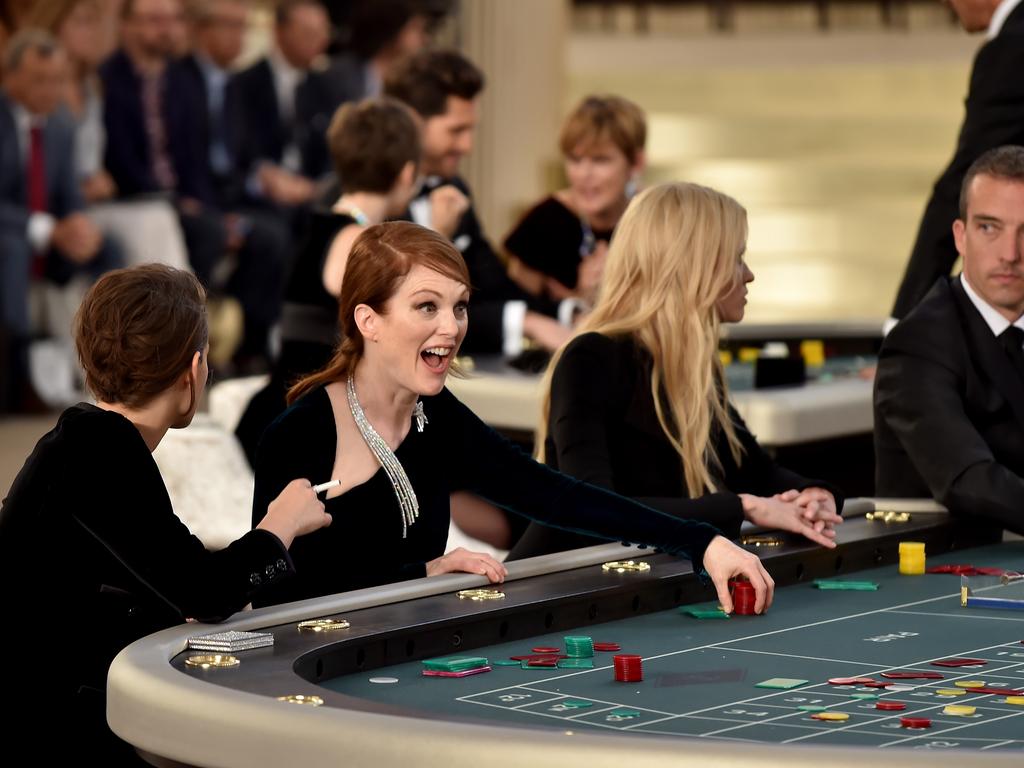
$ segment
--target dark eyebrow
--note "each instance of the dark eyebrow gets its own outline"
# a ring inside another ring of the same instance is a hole
[[[972,221],[977,221],[997,223],[1001,223],[1003,221],[1001,219],[995,216],[986,214],[975,214],[971,217]]]
[[[416,297],[421,294],[428,294],[443,300],[445,297],[440,293],[432,289],[426,288],[419,288],[411,294],[412,297]],[[463,287],[463,290],[459,297],[456,301],[463,301],[468,300],[469,289]]]

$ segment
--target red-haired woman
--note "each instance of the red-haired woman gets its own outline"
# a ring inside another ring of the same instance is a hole
[[[715,584],[722,604],[732,610],[726,580],[742,573],[756,586],[758,612],[770,604],[773,582],[756,557],[732,544],[709,525],[668,515],[558,473],[534,461],[479,420],[443,386],[468,326],[469,275],[463,258],[444,236],[406,221],[370,226],[354,243],[347,262],[340,297],[341,344],[325,369],[300,381],[288,394],[293,405],[268,428],[257,455],[254,523],[263,520],[267,502],[296,474],[338,483],[327,492],[326,505],[337,524],[296,541],[292,551],[298,575],[260,597],[280,602],[449,572],[477,573],[499,583],[506,574],[504,566],[489,556],[460,549],[445,554],[449,524],[449,497],[453,491],[466,490],[510,511],[554,525],[614,539],[650,544],[691,559],[698,571],[702,564]],[[715,496],[689,501],[697,509]]]
[[[124,749],[104,725],[104,698],[107,666],[119,650],[138,638],[186,620],[218,621],[243,608],[263,588],[290,576],[294,569],[287,550],[296,537],[331,523],[307,480],[290,480],[268,503],[260,526],[219,552],[208,552],[175,515],[152,454],[168,429],[188,426],[208,380],[208,336],[204,291],[192,274],[157,264],[109,272],[91,288],[79,310],[75,332],[79,356],[97,405],[81,403],[64,411],[54,429],[42,438],[16,478],[0,512],[0,558],[9,574],[0,584],[0,604],[9,623],[0,636],[0,657],[9,660],[31,654],[40,664],[8,663],[4,689],[30,702],[12,709],[17,727],[7,723],[10,738],[26,737],[36,724],[59,723],[60,736],[92,759],[105,752],[109,758]]]

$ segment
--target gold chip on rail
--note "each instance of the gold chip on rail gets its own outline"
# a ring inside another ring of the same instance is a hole
[[[496,589],[478,588],[480,589],[473,589],[459,590],[456,594],[459,599],[478,601],[499,600],[505,598],[505,593],[500,590]]]
[[[649,563],[641,561],[628,560],[624,561],[615,561],[607,562],[602,565],[602,571],[609,572],[623,573],[632,572],[636,573],[649,571],[651,567]]]
[[[321,618],[299,622],[297,626],[300,631],[323,632],[350,628],[349,621],[342,619]]]

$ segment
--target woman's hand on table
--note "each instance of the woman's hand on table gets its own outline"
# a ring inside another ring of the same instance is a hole
[[[785,497],[792,492],[787,492],[770,498],[754,496],[747,494],[740,494],[746,519],[756,525],[769,529],[788,531],[801,534],[810,540],[826,548],[833,548],[837,545],[833,540],[835,533],[827,519],[817,519],[819,508],[815,502],[813,515],[809,518],[807,508]]]
[[[781,500],[792,503],[802,508],[804,518],[815,526],[816,531],[831,531],[835,525],[843,523],[843,518],[838,514],[834,497],[828,490],[817,487],[810,487],[800,491],[794,489],[775,496]]]
[[[426,573],[427,577],[456,572],[471,573],[486,576],[491,583],[502,583],[507,575],[507,570],[504,565],[489,554],[471,551],[459,547],[426,564]]]
[[[755,613],[764,613],[771,604],[774,591],[774,581],[765,569],[757,556],[741,548],[722,536],[716,536],[706,548],[703,562],[703,567],[714,583],[720,604],[727,614],[733,612],[733,604],[728,585],[730,578],[745,577],[753,586],[756,594],[755,605]]]

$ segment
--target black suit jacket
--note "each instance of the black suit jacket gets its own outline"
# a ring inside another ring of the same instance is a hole
[[[721,529],[729,538],[738,536],[744,517],[741,502],[733,495],[704,495],[696,503],[689,498],[680,457],[668,440],[657,419],[650,384],[652,359],[630,336],[609,337],[598,333],[585,333],[573,339],[565,349],[553,374],[544,461],[553,468],[589,483],[604,487],[678,517],[696,517]],[[843,504],[842,492],[823,481],[808,479],[777,465],[762,449],[732,406],[728,411],[744,451],[741,463],[736,465],[722,432],[712,439],[722,465],[719,475],[722,490],[766,496],[795,488],[824,487],[834,494],[838,510]],[[533,524],[513,551],[513,557],[525,557],[598,543]]]
[[[472,194],[466,182],[460,177],[445,179],[430,176],[413,202],[426,197],[439,186],[451,184],[470,199],[470,204],[452,237],[452,241],[465,260],[469,271],[471,283],[470,317],[469,328],[460,351],[469,354],[501,354],[503,347],[503,314],[505,304],[510,301],[524,301],[530,310],[553,316],[557,313],[557,303],[529,295],[509,278],[506,269],[484,234],[472,203]],[[410,221],[414,220],[410,209],[402,218]]]
[[[48,117],[43,130],[43,144],[47,193],[47,211],[59,219],[82,209],[83,205],[78,186],[73,154],[75,128],[69,114],[61,110]],[[0,93],[0,228],[11,234],[27,236],[27,228],[30,212],[27,203],[27,177],[26,160],[19,140],[12,103],[5,94]]]
[[[32,637],[13,631],[0,632],[0,652],[9,659],[29,645],[44,659],[61,658],[61,664],[9,664],[3,675],[11,691],[39,688],[49,693],[52,717],[74,729],[84,709],[96,712],[101,723],[107,666],[119,651],[134,640],[192,617],[204,621],[219,620],[242,608],[260,589],[293,573],[291,559],[277,537],[263,530],[251,531],[219,552],[209,552],[175,515],[155,461],[136,427],[121,415],[81,403],[63,413],[54,429],[42,438],[18,475],[0,509],[0,557],[17,576],[0,582],[0,605],[9,616],[16,616]],[[34,631],[52,621],[56,609],[63,629]],[[23,721],[40,721],[29,709],[12,714]],[[6,722],[9,736],[22,736],[16,725]],[[217,631],[197,624],[195,634]]]
[[[189,143],[203,153],[203,162],[196,170],[204,175],[202,186],[213,198],[203,202],[212,203],[222,209],[230,209],[239,204],[244,197],[244,180],[237,168],[234,141],[236,134],[231,122],[234,117],[234,80],[229,81],[225,90],[223,109],[223,118],[226,135],[224,139],[232,161],[232,167],[229,173],[223,176],[216,175],[210,165],[209,156],[212,139],[212,129],[206,80],[200,65],[193,54],[181,59],[178,65],[182,73],[182,81],[189,89],[189,105],[194,114],[189,123]]]
[[[331,168],[325,136],[333,111],[333,101],[327,82],[322,74],[311,71],[299,86],[295,95],[295,118],[290,126],[281,119],[272,69],[266,58],[236,75],[230,87],[229,120],[233,133],[232,140],[238,169],[247,178],[263,160],[279,164],[290,141],[295,141],[301,155],[301,174],[311,179],[318,179],[330,172]]]
[[[882,344],[875,387],[876,490],[879,496],[932,497],[955,512],[981,516],[1019,533],[1024,533],[1024,384],[1002,346],[966,294],[958,278],[941,278],[916,309],[898,323]]]
[[[144,122],[140,79],[127,55],[122,51],[117,51],[99,68],[104,90],[104,121],[107,138],[105,156],[105,166],[117,184],[121,195],[126,196],[162,192],[153,174],[152,153]],[[201,99],[188,75],[179,62],[168,65],[165,74],[162,110],[167,138],[167,149],[176,177],[175,194],[209,203],[213,201],[208,168],[208,161],[201,135],[194,129],[202,108]]]
[[[1024,145],[1024,10],[1024,4],[1020,4],[1007,18],[998,36],[981,47],[975,58],[965,105],[965,114],[954,155],[950,163],[936,182],[924,213],[913,250],[897,295],[893,317],[904,318],[924,296],[938,278],[948,276],[958,256],[950,227],[959,214],[958,206],[961,183],[968,168],[982,153],[995,147],[1010,144]]]

